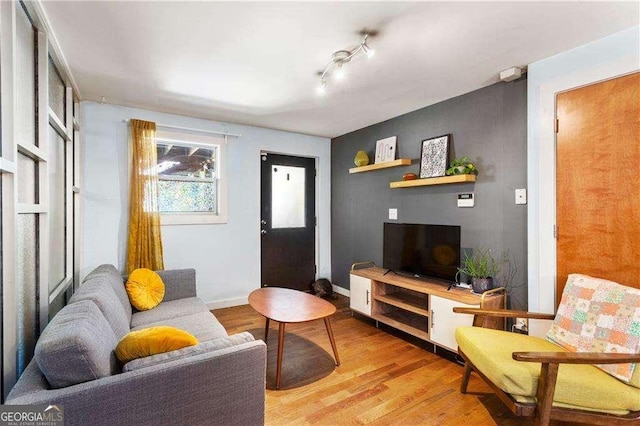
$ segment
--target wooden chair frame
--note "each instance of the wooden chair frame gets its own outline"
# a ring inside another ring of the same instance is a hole
[[[465,369],[460,389],[461,393],[466,394],[471,372],[475,371],[491,388],[515,416],[534,417],[536,425],[548,425],[551,419],[555,420],[586,423],[606,426],[640,424],[640,411],[632,412],[623,416],[553,406],[553,400],[559,365],[564,364],[597,364],[640,363],[640,354],[581,353],[569,352],[514,352],[512,356],[514,360],[525,362],[535,362],[541,364],[541,368],[536,396],[537,403],[523,403],[516,401],[513,397],[496,386],[459,350],[459,354],[465,359]],[[474,315],[474,326],[481,326],[485,317],[521,318],[553,320],[555,315],[500,309],[454,308],[453,312]]]

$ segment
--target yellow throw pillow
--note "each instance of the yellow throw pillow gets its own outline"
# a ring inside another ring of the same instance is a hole
[[[155,272],[145,268],[141,268],[133,271],[130,275],[126,284],[126,290],[132,306],[141,311],[148,310],[156,307],[163,299],[165,291],[165,286],[160,276]]]
[[[158,326],[130,332],[121,339],[116,348],[116,358],[123,364],[136,359],[172,351],[187,347],[196,345],[199,343],[196,337],[186,331],[174,327],[164,326]]]

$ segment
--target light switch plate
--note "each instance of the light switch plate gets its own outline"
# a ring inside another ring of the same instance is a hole
[[[389,211],[389,219],[392,220],[397,220],[398,218],[398,212],[397,208],[390,208]]]
[[[527,204],[527,190],[525,189],[516,189],[515,192],[515,204],[520,205]]]

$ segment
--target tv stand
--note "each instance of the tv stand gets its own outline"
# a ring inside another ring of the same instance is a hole
[[[383,273],[383,275],[386,275],[391,272],[396,275],[398,275],[398,274],[395,270],[389,269],[387,269],[386,272]]]
[[[434,279],[410,277],[403,275],[387,275],[388,270],[376,267],[357,269],[351,268],[350,305],[351,309],[397,329],[451,351],[456,352],[455,329],[459,326],[472,326],[473,316],[453,313],[453,307],[469,307],[502,308],[505,304],[506,296],[504,288],[493,289],[481,295],[472,294],[468,289],[447,288],[447,283]],[[497,318],[487,318],[483,326],[499,329],[504,329],[504,320]]]

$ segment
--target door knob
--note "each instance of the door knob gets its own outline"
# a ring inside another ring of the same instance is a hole
[[[263,229],[264,230],[262,230],[259,232],[263,235],[267,233],[267,231]]]

